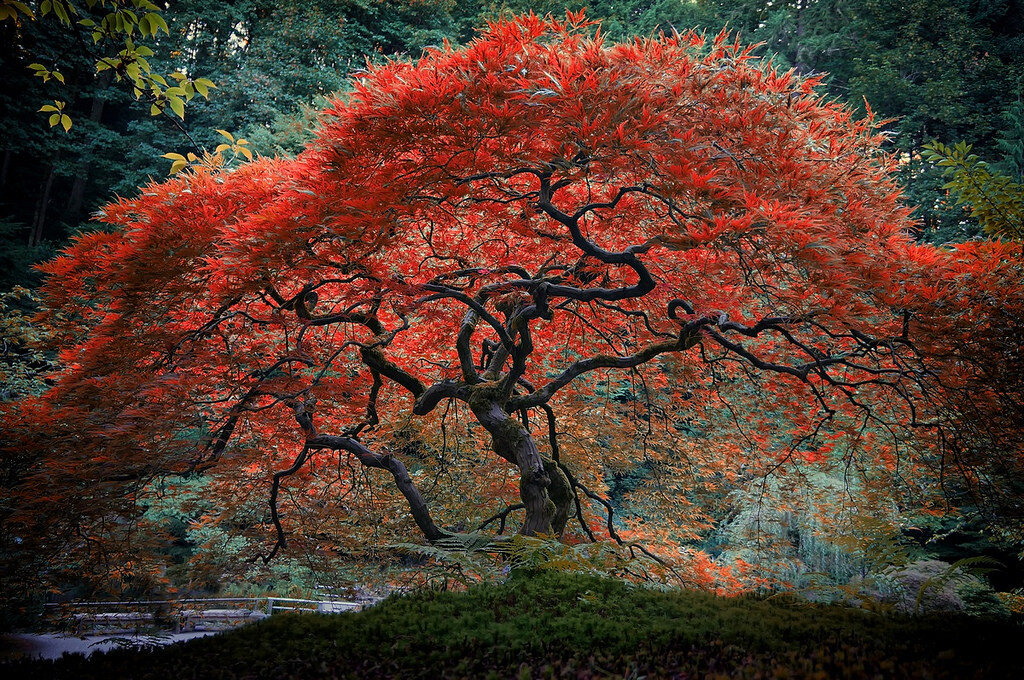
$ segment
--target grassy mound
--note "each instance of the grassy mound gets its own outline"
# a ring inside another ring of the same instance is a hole
[[[464,593],[424,592],[392,599],[362,614],[278,616],[233,632],[145,652],[115,651],[85,659],[77,656],[54,661],[18,662],[0,666],[0,676],[43,678],[203,678],[406,678],[681,678],[1021,678],[1024,673],[1019,647],[1024,631],[1014,624],[955,617],[886,617],[864,611],[772,599],[719,597],[699,592],[657,592],[593,577],[544,574],[518,577],[504,584],[480,586]]]

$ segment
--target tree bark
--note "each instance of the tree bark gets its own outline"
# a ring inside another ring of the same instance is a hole
[[[76,168],[74,181],[70,192],[67,210],[67,220],[72,223],[80,221],[78,215],[83,205],[89,174],[89,167],[88,156],[92,154],[92,150],[95,145],[94,141],[83,154]],[[98,94],[92,99],[89,121],[98,124],[101,120],[106,101]]]
[[[32,228],[30,232],[28,245],[31,247],[37,246],[41,244],[53,185],[55,178],[55,166],[51,165],[49,171],[42,193],[39,200]]]
[[[432,542],[449,534],[436,526],[430,514],[427,502],[415,485],[402,462],[393,456],[375,453],[357,440],[345,436],[317,435],[307,440],[307,446],[312,450],[323,448],[346,451],[354,455],[363,466],[382,469],[392,473],[396,486],[406,499],[415,522],[425,537]]]
[[[520,497],[527,513],[519,533],[530,536],[541,534],[561,538],[569,517],[573,500],[572,490],[568,480],[552,459],[542,456],[531,434],[514,418],[504,411],[498,402],[487,398],[486,386],[476,389],[470,399],[470,407],[477,419],[491,436],[493,449],[496,454],[516,465],[520,471]]]
[[[0,187],[6,187],[10,164],[12,154],[10,150],[5,150],[4,153],[2,167],[0,167]]]

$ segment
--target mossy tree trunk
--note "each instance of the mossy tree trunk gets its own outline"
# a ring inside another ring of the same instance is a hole
[[[471,400],[471,407],[475,416],[491,436],[493,451],[502,458],[516,465],[520,471],[520,496],[525,509],[525,518],[519,532],[529,536],[542,535],[560,537],[564,531],[570,512],[573,496],[569,481],[554,460],[541,454],[532,436],[524,426],[508,413],[495,401],[483,401]]]

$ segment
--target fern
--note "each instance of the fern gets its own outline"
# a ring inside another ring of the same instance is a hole
[[[588,573],[598,575],[613,575],[627,561],[616,544],[609,542],[585,543],[577,545],[568,545],[548,537],[516,535],[510,536],[491,536],[476,532],[452,534],[427,545],[404,543],[392,545],[392,548],[428,559],[455,571],[457,577],[477,576],[477,580],[492,580],[516,570],[528,571],[539,570],[566,573]],[[459,579],[468,584],[466,577]]]
[[[965,558],[956,561],[940,573],[925,580],[918,589],[914,605],[914,611],[919,612],[927,594],[931,590],[941,590],[952,581],[962,581],[970,579],[980,579],[989,573],[1004,567],[1002,563],[988,556],[979,555]]]

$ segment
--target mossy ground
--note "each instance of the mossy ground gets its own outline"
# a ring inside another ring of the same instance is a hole
[[[617,581],[589,577],[545,574],[516,577],[505,584],[480,586],[463,593],[423,592],[392,599],[362,614],[327,616],[280,616],[230,633],[146,652],[120,651],[48,662],[18,662],[0,668],[2,677],[63,678],[203,678],[430,678],[821,678],[1015,678],[1024,677],[1021,647],[1024,631],[1018,624],[956,617],[892,617],[842,607],[810,605],[791,598],[722,598],[699,592],[662,592],[632,587]]]

